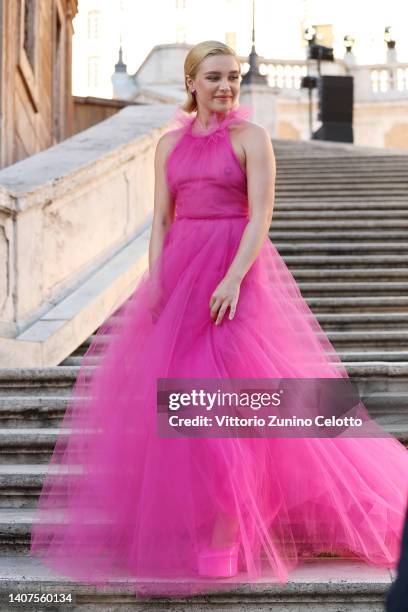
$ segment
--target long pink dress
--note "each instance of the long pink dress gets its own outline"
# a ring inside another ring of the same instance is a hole
[[[232,588],[229,579],[204,579],[197,574],[197,553],[209,542],[218,516],[232,516],[239,524],[239,573],[231,582],[253,582],[266,573],[284,583],[306,549],[309,554],[348,551],[367,563],[393,568],[397,560],[408,491],[408,454],[403,445],[390,436],[366,438],[166,438],[156,435],[156,381],[158,377],[246,378],[349,377],[337,354],[300,293],[296,281],[267,236],[258,255],[242,282],[235,318],[215,326],[210,317],[209,298],[232,262],[249,217],[246,176],[230,142],[230,126],[250,116],[248,106],[231,110],[222,122],[205,134],[198,134],[192,117],[179,112],[178,139],[167,160],[166,175],[176,206],[176,217],[165,238],[164,248],[150,274],[146,270],[131,297],[99,330],[82,363],[43,486],[32,531],[30,552],[59,573],[89,584],[104,585],[110,579],[128,575],[137,594],[187,595]],[[148,306],[159,283],[163,291],[159,317],[153,318]]]

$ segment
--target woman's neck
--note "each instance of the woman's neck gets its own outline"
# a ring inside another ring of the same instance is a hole
[[[205,111],[201,111],[196,114],[195,123],[199,128],[204,133],[215,128],[221,123],[228,113],[229,112]]]

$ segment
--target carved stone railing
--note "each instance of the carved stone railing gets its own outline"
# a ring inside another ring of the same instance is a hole
[[[408,98],[408,63],[377,64],[363,65],[348,65],[344,60],[337,60],[332,63],[322,62],[322,74],[350,75],[354,76],[355,92],[355,102],[359,101],[404,99]],[[308,74],[317,75],[316,61],[308,60],[275,60],[260,58],[260,72],[268,76],[268,84],[287,96],[299,95],[302,77]],[[247,62],[241,61],[242,71],[244,74],[249,66]]]

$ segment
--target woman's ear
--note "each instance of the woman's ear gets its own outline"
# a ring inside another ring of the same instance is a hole
[[[193,81],[190,76],[191,75],[186,75],[186,81],[187,87],[190,92],[193,90],[194,90]]]

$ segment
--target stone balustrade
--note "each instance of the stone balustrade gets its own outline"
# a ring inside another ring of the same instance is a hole
[[[365,102],[377,100],[387,101],[395,99],[406,100],[408,96],[408,63],[389,63],[362,65],[348,65],[344,60],[337,60],[333,63],[322,62],[322,74],[341,75],[354,75],[355,97],[355,102]],[[297,60],[269,59],[260,58],[260,72],[268,76],[268,84],[288,98],[298,95],[302,77],[309,74],[317,75],[316,61],[308,60],[301,61]],[[243,61],[241,65],[244,74],[248,68],[249,64]]]

